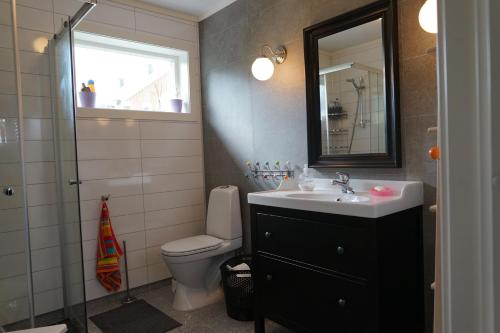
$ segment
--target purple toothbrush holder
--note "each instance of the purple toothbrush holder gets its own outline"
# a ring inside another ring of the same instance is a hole
[[[180,113],[182,112],[183,104],[183,100],[181,99],[171,99],[170,102],[171,111],[176,113]]]
[[[87,108],[95,108],[96,100],[96,93],[94,92],[89,92],[81,91],[77,94],[79,94],[80,107]]]

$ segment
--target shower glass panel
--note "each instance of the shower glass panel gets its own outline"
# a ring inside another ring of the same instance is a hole
[[[18,102],[18,91],[20,87],[14,84],[19,73],[16,69],[14,40],[11,34],[13,25],[11,20],[3,20],[7,23],[2,27],[4,40],[2,44],[2,51],[0,77],[0,86],[4,87],[0,93],[0,236],[0,331],[11,331],[14,324],[18,329],[27,328],[31,326],[30,320],[32,311],[33,296],[31,278],[29,237],[27,219],[27,208],[25,204],[25,182],[23,178],[22,127],[23,115],[19,113]],[[9,10],[4,13],[6,17],[11,17],[11,9],[9,3]]]
[[[65,317],[71,325],[74,332],[86,332],[86,317],[82,246],[79,201],[79,189],[76,144],[75,102],[73,88],[73,45],[71,28],[68,22],[55,39],[49,42],[51,62],[53,101],[53,112],[54,142],[56,161],[56,170],[58,201],[58,213],[63,282],[64,312]]]
[[[26,249],[27,242],[25,236],[26,225],[23,195],[23,185],[21,171],[19,124],[16,117],[17,107],[11,107],[0,107],[0,184],[2,191],[0,195],[0,326],[7,330],[7,326],[14,323],[21,322],[29,318],[29,293],[27,281],[27,257],[29,253]],[[29,328],[29,322],[24,322],[20,328]],[[1,95],[0,99],[5,99],[11,96]]]
[[[73,85],[73,50],[71,29],[95,6],[95,2],[85,2],[72,19],[68,18],[63,30],[49,42],[49,48],[39,48],[35,51],[25,49],[27,35],[23,35],[24,42],[19,44],[18,29],[23,29],[23,24],[18,25],[16,0],[6,2],[5,20],[1,27],[2,45],[0,57],[0,110],[0,332],[17,330],[66,323],[71,333],[87,333],[86,320],[84,274],[80,222],[75,123],[75,111]],[[40,59],[50,59],[51,95],[47,90],[46,74],[34,74],[24,67],[21,60],[23,55],[35,52]],[[32,88],[24,92],[25,86],[34,87],[39,83],[45,88],[37,91]],[[27,75],[40,76],[40,80],[26,80]],[[36,42],[42,46],[47,40],[39,37]]]

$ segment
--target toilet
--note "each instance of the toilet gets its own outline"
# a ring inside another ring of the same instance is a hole
[[[242,247],[242,226],[238,187],[229,185],[216,187],[210,193],[206,223],[206,234],[181,239],[166,243],[161,248],[163,258],[173,276],[172,289],[174,293],[173,307],[177,310],[186,311],[197,309],[216,302],[221,299],[223,295],[220,285],[221,280],[219,266],[226,260],[234,256],[234,251]]]

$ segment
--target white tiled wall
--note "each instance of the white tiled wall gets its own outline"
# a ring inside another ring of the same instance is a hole
[[[85,273],[87,300],[101,297],[108,294],[95,278],[95,264],[100,198],[103,194],[110,194],[109,207],[115,232],[119,241],[126,240],[129,253],[130,285],[135,287],[167,278],[170,274],[161,257],[160,246],[169,241],[204,232],[204,188],[202,150],[202,130],[200,121],[170,121],[127,119],[87,118],[83,116],[77,119],[77,134],[80,178],[84,181],[80,188]],[[191,63],[191,95],[193,112],[200,108],[198,34],[197,24],[130,7],[101,1],[99,6],[86,18],[85,28],[92,28],[91,24],[107,25],[106,31],[115,32],[124,39],[128,32],[140,32],[141,36],[147,35],[163,37],[175,47],[184,47],[190,51],[190,57],[196,61]]]
[[[126,240],[129,253],[130,281],[132,287],[154,282],[169,277],[169,273],[161,258],[160,246],[168,241],[204,232],[204,210],[203,202],[204,194],[201,130],[201,123],[133,120],[111,120],[79,118],[77,122],[79,169],[83,184],[80,186],[85,275],[88,300],[107,295],[95,278],[96,237],[98,233],[100,196],[110,194],[109,206],[113,225],[117,238],[121,241]]]
[[[102,288],[95,283],[93,271],[98,200],[102,193],[111,193],[110,207],[118,237],[129,241],[131,281],[134,287],[169,276],[159,254],[158,247],[162,242],[200,232],[203,225],[201,202],[203,190],[201,134],[201,123],[150,122],[111,120],[103,127],[104,120],[87,119],[78,121],[80,145],[81,171],[84,181],[82,188],[82,215],[84,222],[86,287],[89,299],[104,295]],[[47,42],[60,28],[64,18],[75,13],[82,3],[76,0],[18,0],[18,26],[26,133],[25,158],[27,172],[30,231],[33,242],[32,258],[34,274],[36,313],[45,313],[62,307],[61,266],[55,197],[55,170],[51,115],[51,98]],[[23,232],[18,222],[22,220],[22,200],[0,201],[0,325],[27,318]],[[99,4],[85,20],[125,32],[134,30],[179,41],[195,50],[194,58],[198,63],[198,24],[103,0]],[[12,46],[10,0],[0,0],[0,117],[14,123],[17,114]],[[15,142],[0,144],[0,186],[20,178],[18,163],[18,146]],[[199,81],[191,95],[199,102]],[[14,186],[21,199],[22,189],[16,180]],[[198,81],[200,68],[194,68]],[[179,191],[177,195],[168,194],[173,191]],[[148,168],[145,176],[143,166]]]

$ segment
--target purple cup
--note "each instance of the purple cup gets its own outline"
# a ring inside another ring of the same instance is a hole
[[[171,99],[170,101],[171,109],[173,112],[180,113],[182,112],[183,104],[183,100],[181,99]]]
[[[95,108],[96,100],[96,93],[92,92],[90,92],[80,91],[79,93],[80,107],[89,108]]]

